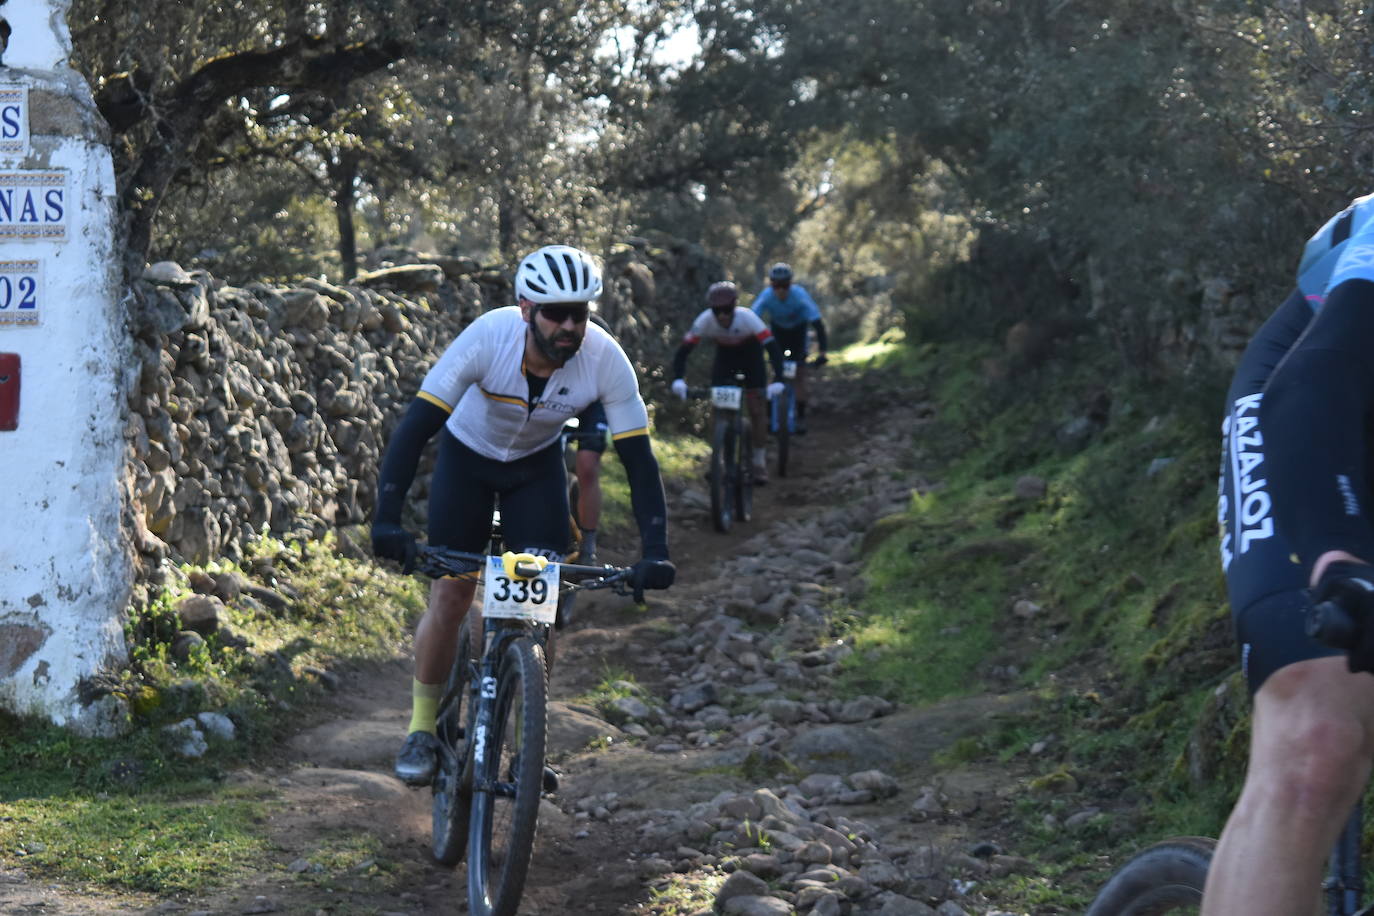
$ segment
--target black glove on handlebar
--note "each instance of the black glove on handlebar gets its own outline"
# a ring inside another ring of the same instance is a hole
[[[632,580],[634,592],[633,598],[637,603],[643,601],[643,594],[646,589],[667,589],[674,583],[676,569],[669,560],[646,559],[639,560],[632,568]]]
[[[414,569],[416,553],[415,537],[398,524],[385,522],[376,522],[371,528],[371,541],[373,554],[379,558],[392,560],[402,564],[402,572],[409,573]]]
[[[1370,613],[1374,608],[1374,565],[1347,561],[1334,561],[1327,566],[1317,584],[1311,591],[1311,601],[1315,605],[1330,601],[1348,612],[1356,629],[1352,644],[1347,647],[1347,668],[1352,673],[1363,671],[1374,673],[1374,628],[1368,624]]]

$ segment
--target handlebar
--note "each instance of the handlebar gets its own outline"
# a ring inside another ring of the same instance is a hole
[[[415,548],[414,569],[435,578],[468,574],[482,570],[487,562],[489,555],[462,551],[450,548],[416,544]],[[561,578],[573,588],[593,590],[609,587],[618,592],[627,587],[633,571],[630,567],[597,566],[550,562],[549,565],[558,565]],[[536,578],[542,569],[538,564],[517,560],[514,565],[515,574],[522,578]]]

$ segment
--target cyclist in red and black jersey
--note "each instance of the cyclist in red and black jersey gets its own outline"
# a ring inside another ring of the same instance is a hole
[[[759,437],[756,442],[763,442],[762,431],[767,430],[764,398],[776,396],[782,392],[782,354],[770,329],[750,310],[737,308],[738,290],[734,283],[725,281],[712,284],[707,293],[708,308],[699,314],[674,355],[672,368],[674,393],[685,400],[688,390],[684,377],[687,360],[694,348],[704,339],[716,343],[716,352],[711,375],[712,385],[735,385],[735,373],[743,373],[746,405],[752,427]],[[766,447],[755,445],[752,460],[752,477],[755,484],[767,484]],[[773,365],[774,381],[768,384],[764,359],[765,349]]]

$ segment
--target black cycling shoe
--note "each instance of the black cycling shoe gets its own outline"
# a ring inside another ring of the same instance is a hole
[[[438,742],[436,737],[429,732],[417,731],[408,735],[396,760],[394,770],[396,777],[408,786],[419,787],[430,784],[438,767]]]
[[[542,793],[550,795],[556,793],[559,787],[559,774],[550,767],[546,765],[543,769],[542,782]]]

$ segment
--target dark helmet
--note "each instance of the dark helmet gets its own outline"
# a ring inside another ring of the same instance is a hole
[[[722,281],[712,284],[709,288],[707,294],[707,303],[710,308],[721,308],[736,304],[738,297],[738,291],[734,282]]]
[[[787,263],[779,262],[772,266],[769,272],[769,277],[770,281],[783,282],[791,281],[793,277],[793,272],[791,268]]]

